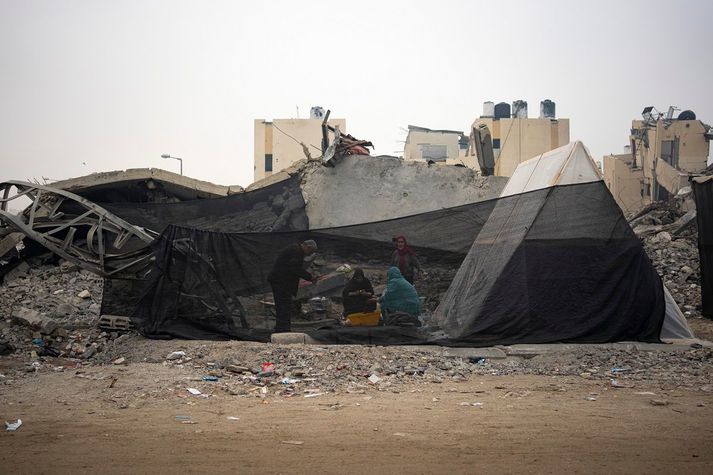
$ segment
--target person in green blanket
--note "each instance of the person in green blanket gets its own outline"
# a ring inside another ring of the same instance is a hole
[[[386,290],[380,298],[380,303],[383,316],[393,313],[398,312],[403,312],[413,316],[418,316],[420,313],[420,300],[416,290],[403,276],[398,267],[391,267],[387,273],[387,283]]]

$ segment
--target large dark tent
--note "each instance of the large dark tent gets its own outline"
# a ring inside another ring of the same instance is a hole
[[[597,343],[632,340],[658,342],[661,336],[692,337],[673,300],[668,296],[640,241],[634,234],[603,181],[594,162],[581,142],[573,143],[522,163],[511,178],[436,311],[435,318],[451,339],[470,342],[474,345],[565,342]],[[665,317],[669,320],[662,335]]]

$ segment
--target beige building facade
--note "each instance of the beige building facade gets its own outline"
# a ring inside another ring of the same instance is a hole
[[[404,147],[403,159],[408,160],[413,160],[432,161],[438,163],[448,163],[452,162],[457,163],[459,158],[464,157],[468,144],[467,138],[462,131],[448,130],[436,130],[418,126],[408,125],[408,133]]]
[[[516,117],[506,118],[482,117],[475,120],[472,126],[472,130],[478,129],[483,130],[483,126],[487,127],[492,139],[493,156],[495,165],[494,175],[510,177],[520,163],[564,145],[570,143],[569,119],[539,118],[522,118]],[[477,157],[475,151],[471,148],[468,154]]]
[[[706,168],[710,147],[711,129],[697,119],[683,120],[648,115],[644,120],[633,120],[631,128],[629,154],[605,156],[603,161],[605,181],[623,211],[631,213],[655,201],[666,200],[688,184],[690,176],[696,176]]]
[[[290,166],[296,162],[307,158],[307,153],[312,157],[321,157],[322,127],[322,119],[276,119],[272,121],[267,121],[263,119],[254,119],[254,181],[258,181]],[[329,119],[328,124],[333,127],[338,127],[341,133],[346,132],[346,119]],[[329,141],[333,140],[334,134],[329,131]]]

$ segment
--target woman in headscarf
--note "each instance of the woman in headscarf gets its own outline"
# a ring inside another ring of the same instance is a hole
[[[387,273],[387,284],[386,289],[380,300],[382,312],[385,315],[395,312],[403,312],[413,316],[418,316],[420,313],[420,300],[415,288],[402,275],[400,271],[397,267],[391,267]]]
[[[420,264],[414,251],[406,244],[406,238],[402,235],[400,235],[395,238],[396,248],[392,255],[391,264],[394,267],[398,267],[402,275],[408,282],[412,284],[414,283],[414,279],[420,270]]]
[[[363,270],[360,268],[355,268],[351,279],[346,284],[342,292],[344,311],[345,316],[356,313],[373,312],[376,308],[376,302],[372,285],[369,280],[365,277]]]

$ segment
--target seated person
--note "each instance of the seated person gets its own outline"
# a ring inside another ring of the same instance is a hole
[[[344,317],[356,313],[364,313],[373,312],[376,308],[376,302],[372,285],[368,279],[366,278],[362,269],[356,268],[353,273],[353,277],[345,286],[342,293],[344,310]]]
[[[386,289],[380,300],[381,307],[384,317],[392,313],[399,312],[403,312],[416,317],[420,315],[420,299],[413,285],[408,282],[403,276],[397,267],[391,267],[387,273],[387,284]]]

